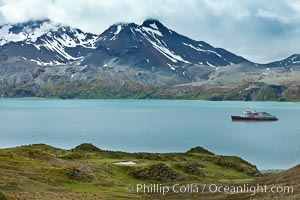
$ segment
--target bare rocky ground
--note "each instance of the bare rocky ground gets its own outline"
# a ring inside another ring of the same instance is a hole
[[[148,98],[159,99],[193,99],[216,100],[243,100],[266,101],[300,101],[300,66],[280,67],[270,67],[249,63],[245,63],[222,67],[215,67],[196,65],[188,66],[184,74],[173,73],[172,70],[151,70],[129,66],[113,66],[99,67],[82,65],[75,63],[59,66],[39,66],[29,61],[18,58],[11,58],[0,64],[0,93],[2,97],[34,97],[57,98],[132,98],[146,99]]]

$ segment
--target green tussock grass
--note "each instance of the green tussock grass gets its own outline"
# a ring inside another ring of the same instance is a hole
[[[132,153],[108,151],[103,150],[90,144],[82,144],[71,150],[67,150],[56,148],[42,144],[32,145],[6,149],[0,149],[0,192],[0,198],[38,198],[43,196],[43,199],[72,199],[132,199],[151,198],[151,195],[143,194],[138,194],[124,190],[125,186],[129,185],[159,183],[167,184],[196,182],[201,184],[206,182],[231,183],[251,182],[256,179],[260,175],[256,167],[245,161],[240,158],[235,157],[215,155],[203,148],[199,147],[194,148],[185,153]],[[113,163],[123,161],[133,161],[137,165],[117,165]]]

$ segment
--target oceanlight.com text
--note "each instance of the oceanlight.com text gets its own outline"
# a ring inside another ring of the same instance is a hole
[[[293,194],[294,192],[294,186],[277,186],[259,185],[261,184],[253,185],[248,184],[236,185],[230,185],[208,184],[179,184],[177,183],[172,185],[156,184],[145,184],[127,185],[125,188],[126,191],[135,193],[140,194],[158,194],[165,195],[170,193],[187,194],[215,193],[223,193],[240,194],[244,194],[255,195],[259,193],[267,193],[278,194],[282,193]]]

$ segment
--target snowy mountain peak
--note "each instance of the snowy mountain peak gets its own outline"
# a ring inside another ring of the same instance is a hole
[[[0,59],[4,60],[14,56],[21,57],[27,60],[33,61],[40,65],[48,65],[67,64],[75,61],[82,64],[101,66],[110,63],[117,65],[133,66],[146,68],[151,70],[156,69],[160,69],[185,74],[185,68],[192,65],[203,65],[213,67],[226,66],[243,62],[248,62],[247,60],[223,49],[216,48],[204,42],[196,41],[175,32],[169,29],[156,19],[147,19],[140,25],[133,23],[118,23],[111,26],[100,35],[96,35],[84,32],[79,29],[47,20],[32,21],[18,24],[11,24],[0,26],[0,54],[5,55]]]
[[[141,26],[142,27],[145,29],[153,29],[151,30],[160,32],[160,35],[168,35],[172,34],[172,30],[171,30],[164,26],[161,22],[156,19],[148,19],[146,20],[145,20]]]
[[[11,24],[0,26],[0,47],[10,42],[18,42],[23,41],[28,44],[37,42],[37,40],[43,37],[54,37],[59,38],[60,42],[63,42],[67,46],[85,45],[88,47],[93,47],[93,43],[95,42],[96,35],[85,33],[78,29],[74,28],[58,23],[53,22],[48,19],[44,19],[46,20],[30,21],[25,23]]]
[[[146,19],[141,26],[133,23],[125,24],[114,24],[101,34],[96,45],[97,49],[83,60],[83,64],[99,66],[104,66],[108,63],[113,63],[117,65],[138,66],[152,70],[161,69],[178,73],[184,75],[186,67],[194,65],[204,65],[215,68],[222,66],[227,66],[243,62],[248,62],[247,60],[223,49],[216,48],[204,42],[192,40],[169,29],[156,19]]]
[[[146,19],[142,24],[142,26],[152,28],[157,30],[162,27],[164,27],[164,26],[159,20],[155,19]]]
[[[81,60],[90,50],[96,48],[95,44],[98,39],[98,35],[83,32],[79,29],[58,23],[53,22],[48,19],[44,19],[46,20],[31,21],[23,23],[13,24],[7,24],[0,27],[0,46],[5,46],[10,49],[10,56],[18,56],[24,58],[24,59],[33,61],[40,65],[44,65],[65,64],[71,61]]]
[[[38,39],[37,38],[47,33],[51,30],[55,30],[58,29],[59,25],[54,23],[49,20],[40,20],[36,21],[31,21],[24,23],[12,24],[8,24],[1,26],[0,27],[0,46],[2,46],[10,42],[17,42],[21,41],[34,42]]]

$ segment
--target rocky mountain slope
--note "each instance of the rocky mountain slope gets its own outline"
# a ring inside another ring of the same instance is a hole
[[[196,41],[179,34],[165,26],[157,20],[149,19],[139,25],[132,23],[123,23],[115,24],[99,35],[84,32],[79,29],[47,20],[33,21],[20,24],[9,24],[0,26],[0,96],[5,97],[29,97],[90,98],[163,98],[196,99],[227,100],[300,100],[299,77],[300,55],[294,55],[284,60],[263,65],[253,63],[224,49],[214,47],[203,41]]]
[[[123,65],[155,70],[158,69],[178,71],[180,74],[185,75],[185,69],[192,65],[205,65],[214,67],[227,66],[244,62],[248,62],[247,60],[223,49],[215,48],[208,44],[201,41],[199,42],[181,35],[169,29],[156,20],[146,20],[141,26],[133,23],[127,24],[115,24],[101,34],[96,44],[97,48],[96,51],[94,51],[83,60],[84,64],[99,66],[110,65]]]
[[[285,59],[278,61],[272,62],[268,64],[267,65],[267,66],[274,67],[284,67],[295,66],[300,65],[300,54],[295,54],[293,55],[292,55]]]

